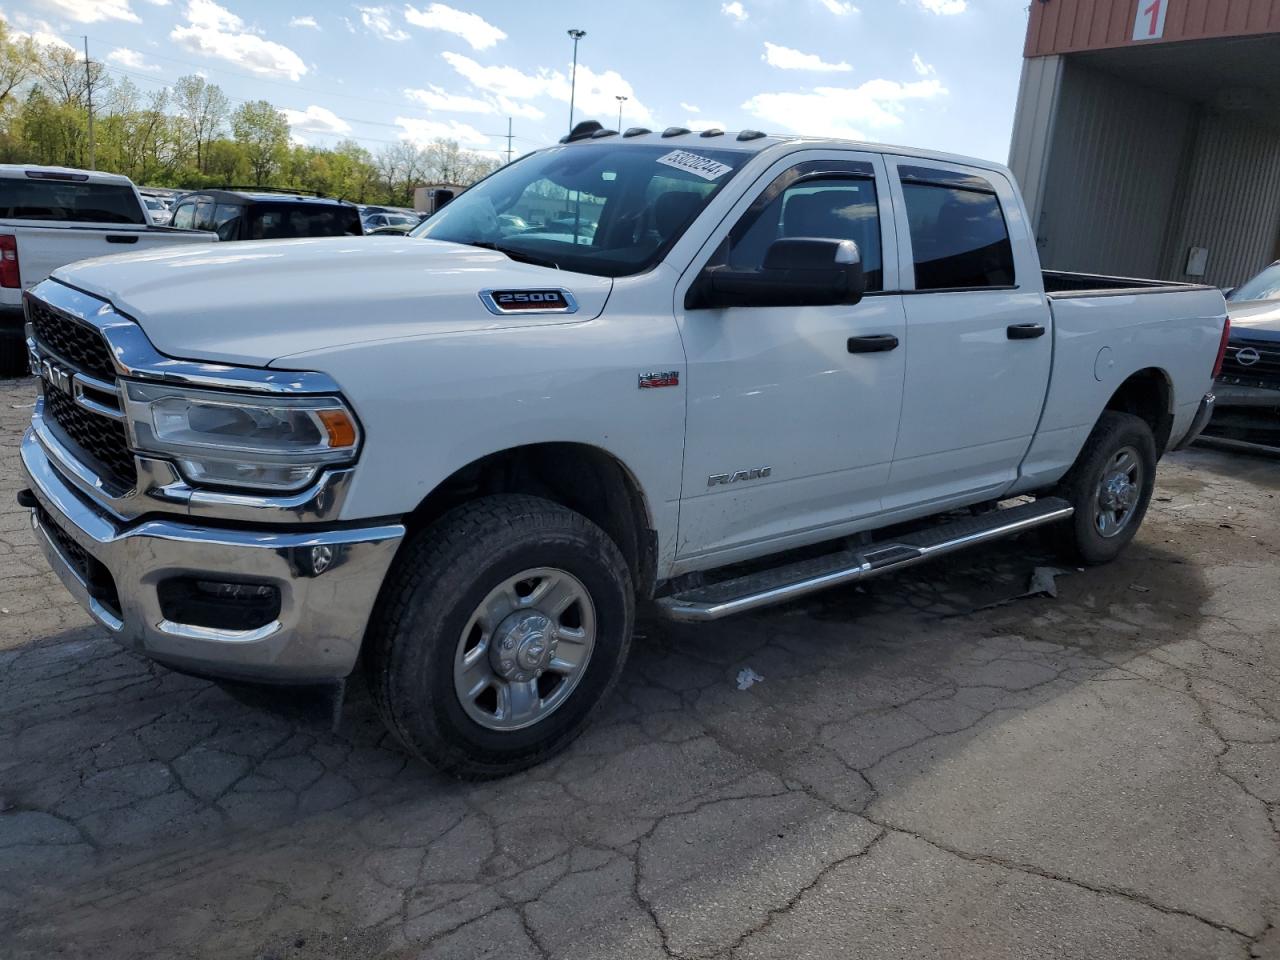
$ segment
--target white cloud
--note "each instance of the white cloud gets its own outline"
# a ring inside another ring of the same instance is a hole
[[[965,12],[967,8],[967,0],[918,0],[921,7],[927,11],[939,15],[957,15]]]
[[[737,0],[732,0],[732,2],[726,2],[721,4],[721,12],[725,15],[739,22],[745,21],[749,16],[742,3]]]
[[[55,28],[46,21],[32,18],[21,13],[17,14],[12,21],[0,10],[0,21],[9,25],[12,39],[19,40],[30,39],[40,47],[64,49],[76,52],[79,59],[84,59],[80,49],[61,38],[55,31]]]
[[[473,50],[482,50],[493,46],[499,41],[506,39],[507,34],[478,15],[454,9],[441,3],[432,3],[422,11],[406,4],[404,16],[409,23],[425,29],[439,30],[456,35],[468,43]]]
[[[93,23],[114,20],[139,23],[140,19],[131,9],[129,0],[39,0],[41,5],[80,23]]]
[[[823,61],[820,56],[803,52],[766,41],[764,45],[766,51],[761,59],[769,65],[786,70],[804,70],[818,72],[850,72],[852,68],[847,62],[831,63]]]
[[[171,0],[148,0],[146,1],[156,6],[168,6]]]
[[[859,12],[859,8],[846,0],[821,0],[822,4],[833,14],[839,16],[844,16]]]
[[[489,137],[470,125],[453,120],[441,121],[397,116],[394,121],[402,130],[401,137],[414,143],[419,146],[426,146],[434,139],[453,139],[465,146],[489,146]]]
[[[358,7],[362,23],[367,30],[383,39],[396,42],[404,41],[409,39],[409,33],[392,25],[390,10],[386,7]]]
[[[147,62],[143,54],[128,48],[121,47],[113,50],[107,54],[106,59],[127,68],[151,72],[157,72],[162,69],[159,65]]]
[[[406,89],[404,92],[407,97],[420,103],[429,109],[447,112],[460,112],[490,114],[496,112],[496,106],[491,102],[473,97],[449,93],[432,84],[428,89]]]
[[[684,102],[680,102],[679,106],[686,112],[696,114],[701,112],[701,108],[692,104]]]
[[[317,30],[321,29],[314,16],[307,15],[294,17],[289,20],[289,26],[308,28]]]
[[[171,39],[192,53],[227,61],[263,77],[286,77],[295,81],[307,73],[308,67],[290,47],[267,39],[250,30],[241,18],[211,0],[189,0],[185,12],[187,23],[176,26],[170,34]]]
[[[446,52],[441,55],[456,71],[474,87],[506,100],[510,106],[545,97],[568,104],[570,97],[570,81],[568,73],[540,67],[536,74],[526,74],[516,68],[503,65],[485,66],[461,54]],[[577,76],[575,98],[576,116],[582,119],[595,117],[603,121],[617,116],[618,104],[616,97],[620,95],[628,98],[623,105],[623,120],[644,125],[653,125],[653,113],[636,98],[632,85],[615,71],[596,72],[581,62],[577,67]]]
[[[918,75],[924,77],[936,74],[936,70],[934,66],[925,62],[918,53],[914,53],[912,60],[913,68]]]
[[[291,128],[296,131],[333,135],[341,135],[349,133],[352,129],[350,124],[326,108],[312,104],[302,111],[284,108],[283,112]]]
[[[705,130],[714,129],[725,130],[727,126],[724,121],[718,120],[709,120],[689,118],[685,120],[683,126],[692,131],[699,132]]]
[[[807,91],[758,94],[745,102],[741,107],[754,116],[786,129],[807,134],[841,137],[860,140],[868,138],[864,130],[894,127],[901,125],[906,102],[916,100],[930,100],[947,94],[946,88],[935,78],[903,83],[879,78],[850,88],[820,87]]]

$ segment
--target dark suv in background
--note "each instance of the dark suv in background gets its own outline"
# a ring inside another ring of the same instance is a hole
[[[173,209],[172,226],[216,232],[221,241],[256,240],[363,235],[363,230],[358,209],[354,204],[329,198],[304,196],[292,194],[225,190],[206,190],[187,194],[179,198]]]

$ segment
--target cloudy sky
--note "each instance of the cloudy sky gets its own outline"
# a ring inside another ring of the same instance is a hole
[[[830,135],[951,150],[1002,161],[1007,157],[1028,0],[584,0],[460,0],[402,3],[256,0],[0,0],[0,11],[14,29],[50,42],[78,44],[88,34],[92,57],[145,90],[162,86],[185,73],[200,72],[237,100],[266,98],[287,111],[296,139],[321,144],[349,135],[372,149],[400,138],[452,137],[473,150],[505,151],[509,117],[517,154],[553,141],[567,129],[571,43],[565,29],[583,28],[577,78],[577,115],[616,125],[621,95],[624,125],[715,127]]]

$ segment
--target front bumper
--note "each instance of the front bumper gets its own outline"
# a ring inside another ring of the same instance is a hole
[[[49,563],[73,595],[119,642],[160,662],[192,672],[235,679],[304,682],[341,678],[353,670],[379,589],[406,529],[398,523],[320,531],[243,525],[227,527],[168,519],[145,519],[125,524],[90,503],[59,473],[32,432],[28,430],[21,447],[22,462],[35,503],[31,507],[32,526]],[[162,614],[158,585],[174,577],[253,582],[276,587],[282,603],[274,620],[253,630],[230,630],[177,622]]]

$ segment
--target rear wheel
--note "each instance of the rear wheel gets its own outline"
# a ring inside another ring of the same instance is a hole
[[[1064,479],[1057,493],[1074,505],[1075,513],[1062,532],[1063,546],[1077,559],[1088,564],[1101,564],[1114,559],[1135,536],[1147,510],[1154,487],[1157,457],[1154,437],[1148,424],[1134,415],[1107,410],[1099,420],[1075,464]]]
[[[523,495],[484,498],[455,510],[407,543],[388,581],[366,643],[369,681],[381,716],[410,752],[444,771],[470,778],[501,776],[538,763],[564,748],[580,733],[620,675],[629,646],[634,610],[630,574],[613,540],[583,516],[551,502]]]

